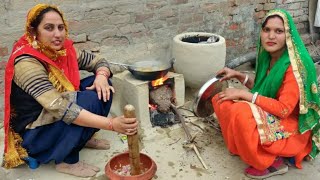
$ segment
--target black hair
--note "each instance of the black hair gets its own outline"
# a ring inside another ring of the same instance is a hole
[[[52,7],[48,7],[44,9],[39,13],[39,14],[30,24],[30,26],[36,30],[39,25],[43,19],[45,14],[48,12],[52,11],[57,12],[60,16],[62,19],[62,14],[56,9]]]
[[[266,25],[269,19],[273,18],[278,17],[283,21],[281,22],[284,22],[281,16],[280,16],[276,14],[274,15],[272,15],[267,17],[262,24],[262,28],[264,28]]]

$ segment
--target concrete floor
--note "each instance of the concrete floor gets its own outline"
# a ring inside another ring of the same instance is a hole
[[[169,128],[153,128],[154,134],[149,137],[144,137],[141,146],[141,151],[149,155],[156,163],[158,168],[154,179],[165,180],[173,179],[194,180],[192,179],[206,180],[211,179],[224,180],[228,179],[233,180],[244,180],[251,179],[242,174],[247,165],[242,162],[239,157],[229,155],[219,131],[201,118],[194,117],[194,114],[188,110],[180,109],[180,111],[185,117],[187,124],[193,135],[197,133],[196,141],[199,147],[200,153],[209,170],[205,170],[193,150],[188,151],[181,146],[185,140],[185,134],[179,123]],[[127,144],[122,142],[118,134],[114,132],[103,131],[99,131],[98,137],[109,139],[112,143],[109,150],[82,149],[80,156],[80,160],[93,164],[101,168],[101,170],[95,177],[89,178],[80,178],[56,172],[53,163],[41,166],[35,170],[31,170],[25,164],[17,168],[8,170],[0,168],[0,179],[7,180],[50,180],[59,179],[74,180],[79,179],[102,180],[108,179],[104,173],[104,167],[110,158],[119,153],[127,150]],[[310,162],[304,162],[302,171],[293,167],[289,167],[289,172],[283,175],[269,178],[271,180],[278,180],[283,179],[298,180],[302,179],[309,180],[320,179],[320,162],[319,157],[314,161]],[[185,108],[189,110],[192,105],[194,91],[187,89],[186,92]],[[0,139],[3,140],[3,129],[1,129]],[[0,148],[2,152],[3,146],[3,141],[1,141]],[[2,154],[0,154],[0,159],[2,162]]]

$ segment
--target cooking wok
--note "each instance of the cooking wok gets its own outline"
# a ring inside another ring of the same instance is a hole
[[[166,63],[159,61],[154,60],[140,61],[136,62],[132,64],[128,64],[112,62],[108,62],[111,64],[123,66],[125,68],[130,71],[133,76],[137,79],[142,80],[146,80],[150,81],[158,79],[166,75],[170,69],[171,69],[174,62],[173,58],[171,61],[171,63]]]

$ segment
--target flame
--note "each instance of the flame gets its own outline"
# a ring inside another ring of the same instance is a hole
[[[168,76],[164,76],[164,77],[157,79],[151,82],[151,83],[153,87],[161,85],[168,79]]]
[[[157,105],[151,104],[149,104],[149,108],[152,110],[156,110],[157,109]]]

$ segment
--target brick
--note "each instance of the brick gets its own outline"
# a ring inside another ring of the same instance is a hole
[[[161,20],[156,20],[158,21],[154,21],[146,23],[148,28],[151,29],[159,29],[163,27],[163,24],[166,24],[166,22]]]
[[[276,6],[276,4],[274,3],[266,3],[268,4],[264,4],[264,10],[270,10],[275,8]]]
[[[293,17],[300,16],[304,14],[304,11],[300,9],[296,10],[292,13],[294,14],[291,14]]]
[[[146,31],[146,29],[142,23],[138,23],[140,24],[133,24],[131,27],[132,32],[136,32],[134,33],[138,32],[142,32]]]
[[[169,26],[178,24],[179,20],[179,18],[177,17],[170,17],[166,19],[166,21]]]
[[[145,33],[141,32],[134,32],[136,33],[132,33],[132,38],[141,38],[145,36]]]
[[[167,19],[165,18],[176,16],[176,14],[174,10],[170,8],[164,8],[166,9],[161,9],[159,12],[159,19]]]
[[[152,10],[156,10],[161,8],[167,5],[168,3],[165,1],[158,1],[154,2],[148,2],[146,3],[146,7]]]
[[[235,31],[233,30],[238,30],[239,29],[239,25],[235,23],[233,25],[232,23],[229,27],[229,29]]]
[[[8,47],[1,47],[0,45],[0,57],[8,56],[9,55],[8,51]]]
[[[306,0],[283,0],[283,3],[288,4],[298,2],[303,2]]]
[[[309,6],[309,2],[307,1],[303,2],[302,3],[302,8],[308,8]]]
[[[87,41],[87,37],[86,33],[83,33],[78,35],[70,34],[70,38],[76,43],[85,42]]]
[[[7,63],[7,61],[0,61],[0,72],[5,69],[5,67]],[[4,77],[2,76],[0,76],[0,77]]]
[[[103,30],[105,25],[106,26],[110,24],[113,24],[114,22],[107,18],[104,18],[100,17],[102,18],[93,19],[78,21],[69,21],[69,25],[70,33],[76,34],[87,33],[95,33],[101,31],[102,28]],[[101,25],[99,26],[101,27],[97,28],[97,24]]]
[[[238,6],[234,6],[236,7],[231,7],[227,8],[229,9],[229,15],[235,15],[240,13],[240,7]]]
[[[118,34],[118,28],[117,28],[114,26],[106,26],[106,28],[103,28],[105,29],[96,33],[92,33],[92,34],[88,36],[88,40],[90,40],[96,42],[100,42],[104,39],[110,37],[112,37]]]
[[[109,21],[109,23],[114,24],[122,24],[129,23],[130,21],[130,15],[128,14],[124,15],[113,15],[108,17]]]
[[[236,0],[229,0],[229,6],[232,6],[230,7],[235,6],[236,6]]]
[[[255,10],[255,11],[259,12],[258,11],[264,10],[263,9],[264,6],[261,4],[257,4]]]
[[[231,39],[226,39],[226,46],[228,47],[232,47],[237,46],[237,42]]]
[[[185,14],[193,13],[197,12],[197,8],[193,5],[186,5],[182,6],[179,6],[179,10],[176,10],[180,12],[178,13],[183,16]]]
[[[137,14],[135,17],[135,22],[137,23],[141,23],[147,20],[149,20],[153,18],[154,14],[155,13],[147,13],[145,14]]]
[[[171,2],[170,0],[171,4],[176,5],[180,4],[184,4],[188,3],[188,0],[171,0]]]
[[[256,0],[256,3],[263,4],[267,2],[267,0]]]
[[[185,14],[184,16],[180,17],[180,23],[183,23],[181,24],[186,23],[191,23],[192,21],[192,14]]]
[[[235,0],[235,4],[239,6],[242,5],[246,4],[250,4],[254,1],[252,0]]]
[[[287,9],[292,10],[296,10],[301,8],[302,6],[302,4],[300,3],[291,3],[293,4],[289,4]]]
[[[265,17],[266,13],[265,11],[258,11],[260,12],[256,12],[254,15],[255,19],[259,19]]]
[[[145,4],[143,3],[127,2],[123,2],[125,3],[120,3],[117,5],[113,5],[115,10],[115,12],[121,12],[122,14],[135,13],[140,12],[144,12],[145,10]],[[109,2],[115,3],[118,1],[111,1]],[[105,0],[104,2],[106,2]]]
[[[305,25],[303,23],[300,23],[296,24],[296,26],[297,29],[301,29],[305,28]]]
[[[309,34],[301,34],[301,38],[305,45],[311,44],[311,38]]]
[[[299,16],[299,19],[301,22],[308,21],[309,17],[309,16],[305,14],[301,16]]]
[[[193,14],[193,22],[203,22],[204,18],[204,14],[202,13],[198,14]]]
[[[70,20],[69,22],[68,20],[68,25],[70,32],[76,32],[80,31],[81,27],[81,25],[82,23],[78,21],[74,20]]]
[[[121,33],[123,34],[127,34],[132,32],[131,27],[131,25],[129,24],[124,26],[123,26],[119,28]]]
[[[105,17],[112,14],[113,13],[113,9],[111,8],[107,8],[103,9],[94,9],[87,12],[86,11],[84,15],[85,19],[93,19],[101,17]]]
[[[217,9],[217,4],[213,3],[206,3],[202,6],[201,7],[201,11],[210,12],[216,11]]]
[[[107,38],[103,40],[101,44],[104,45],[110,46],[110,45],[114,46],[118,46],[129,45],[129,43],[130,43],[128,38],[126,37],[109,37],[111,38]]]
[[[82,49],[94,51],[99,51],[96,49],[99,49],[99,43],[95,43],[90,41],[83,43],[75,43],[74,46],[78,49]]]

